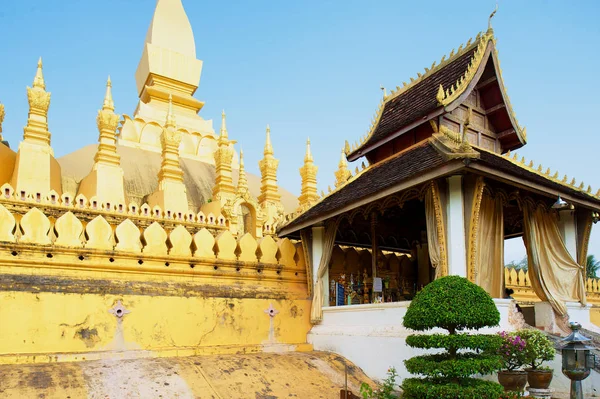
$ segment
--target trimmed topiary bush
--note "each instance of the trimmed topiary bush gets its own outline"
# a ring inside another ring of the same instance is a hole
[[[447,329],[448,334],[410,335],[406,341],[410,347],[425,349],[444,349],[441,353],[419,356],[406,360],[404,364],[410,373],[425,376],[425,378],[410,378],[403,381],[404,399],[498,399],[504,390],[498,383],[471,378],[475,374],[490,374],[502,368],[502,360],[496,353],[503,340],[498,335],[468,334],[461,330],[475,330],[498,325],[501,317],[491,297],[483,289],[464,278],[456,276],[447,276],[436,280],[429,284],[415,296],[404,317],[403,326],[418,331],[425,331],[435,328]]]

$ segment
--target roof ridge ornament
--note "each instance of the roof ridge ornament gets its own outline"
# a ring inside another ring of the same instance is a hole
[[[488,31],[493,31],[492,24],[492,19],[495,15],[498,10],[498,2],[496,2],[496,5],[494,10],[490,15],[488,21]]]

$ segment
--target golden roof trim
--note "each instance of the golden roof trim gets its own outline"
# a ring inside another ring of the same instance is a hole
[[[530,160],[529,164],[527,164],[524,156],[519,161],[517,153],[511,154],[510,150],[505,154],[501,155],[482,149],[489,153],[506,159],[517,166],[532,173],[536,174],[548,180],[570,189],[578,191],[581,193],[585,194],[594,199],[600,199],[600,188],[596,194],[592,194],[592,188],[589,184],[586,189],[583,181],[577,186],[575,177],[567,184],[568,178],[566,174],[561,180],[559,177],[559,173],[557,170],[552,176],[550,168],[547,168],[544,173],[544,168],[541,163],[535,168],[533,160]]]

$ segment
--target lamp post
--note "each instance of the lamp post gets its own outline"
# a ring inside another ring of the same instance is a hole
[[[595,355],[589,352],[596,348],[586,345],[591,339],[584,336],[578,331],[582,326],[576,323],[571,323],[570,326],[572,333],[561,342],[562,356],[562,373],[571,380],[571,386],[570,399],[584,399],[581,381],[588,377],[590,374],[595,362]]]

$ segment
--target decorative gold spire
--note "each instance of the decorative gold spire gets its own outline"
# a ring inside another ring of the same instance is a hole
[[[172,96],[173,95],[169,94],[169,98],[168,109],[166,119],[165,127],[168,128],[176,128],[176,123],[175,116],[173,112]]]
[[[335,173],[336,180],[335,185],[336,188],[344,185],[351,176],[351,173],[349,169],[344,151],[342,150],[340,160],[338,164],[338,169]]]
[[[112,85],[111,80],[109,74],[107,81],[106,87],[106,91],[102,109],[105,110],[109,110],[114,111],[115,107],[114,106],[114,102],[112,96]]]
[[[301,193],[299,200],[300,209],[309,206],[320,198],[317,192],[317,176],[318,168],[314,163],[310,145],[310,139],[307,139],[306,148],[306,153],[304,159],[304,163],[303,167],[299,169],[302,181]]]
[[[226,139],[228,139],[228,133],[226,125],[226,115],[224,109],[222,111],[222,123],[220,131],[220,134],[221,138]]]
[[[112,86],[110,77],[108,77],[104,99],[102,108],[98,112],[96,120],[99,132],[98,147],[94,159],[94,165],[91,172],[82,180],[78,188],[77,195],[82,194],[88,198],[96,197],[101,203],[115,205],[119,204],[126,205],[126,200],[123,179],[123,171],[120,165],[120,157],[117,152],[116,147],[116,132],[118,127],[120,116],[114,113],[115,109],[111,91]]]
[[[37,68],[33,83],[33,88],[39,88],[43,90],[46,88],[42,70],[43,68],[42,58],[40,57],[37,64]]]
[[[28,87],[27,92],[29,107],[29,112],[27,125],[24,129],[24,141],[50,146],[50,135],[48,129],[48,124],[47,115],[50,103],[51,94],[45,91],[45,83],[42,70],[42,60],[40,56],[37,66],[37,69],[32,88]]]
[[[242,196],[248,193],[249,189],[248,188],[248,183],[244,165],[243,152],[243,151],[240,147],[240,154],[239,173],[238,184],[237,189],[238,195],[242,195]]]
[[[268,202],[277,203],[280,201],[280,195],[278,191],[277,180],[277,170],[279,162],[273,155],[274,153],[270,135],[270,126],[267,124],[266,133],[266,140],[264,150],[264,158],[258,163],[261,171],[261,193],[258,198],[261,206],[265,207]]]
[[[234,152],[232,146],[235,142],[228,139],[228,134],[226,124],[226,115],[223,109],[222,116],[221,133],[217,141],[217,148],[214,154],[216,173],[215,185],[213,187],[213,199],[222,201],[221,202],[223,206],[228,199],[233,199],[235,196],[235,189],[232,178],[232,163]]]
[[[161,137],[162,151],[162,158],[161,167],[158,176],[159,183],[157,190],[148,197],[148,205],[152,207],[158,205],[165,211],[180,212],[184,213],[188,211],[188,202],[183,177],[184,173],[180,166],[179,153],[179,148],[182,138],[183,133],[176,129],[175,119],[172,112],[171,97],[170,100],[166,120]]]
[[[264,150],[264,156],[273,155],[274,153],[273,147],[271,142],[270,131],[270,127],[267,123],[266,132],[266,140]]]
[[[95,163],[120,166],[120,158],[116,150],[116,133],[118,126],[120,116],[114,113],[114,104],[111,90],[112,84],[109,75],[106,85],[106,91],[102,109],[98,111],[97,118],[97,125],[99,132],[99,144],[97,152],[95,156]]]

